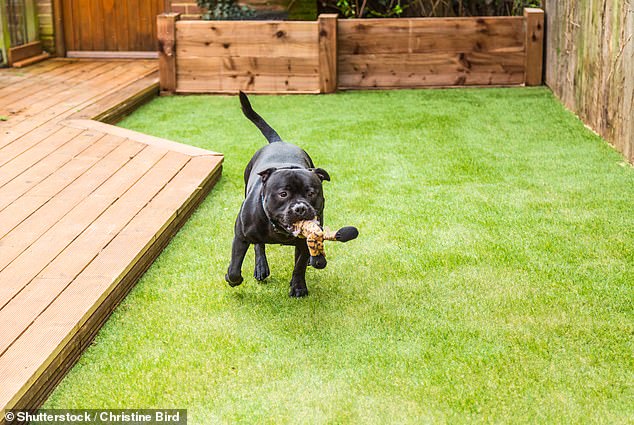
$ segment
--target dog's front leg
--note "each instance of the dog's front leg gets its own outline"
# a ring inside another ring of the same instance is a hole
[[[305,275],[310,256],[308,247],[304,239],[295,246],[295,264],[290,285],[291,286],[289,295],[293,297],[302,297],[307,295],[308,291],[306,285]]]
[[[233,240],[231,261],[225,279],[229,284],[229,285],[233,287],[241,284],[243,280],[241,273],[242,264],[250,244],[236,235]]]
[[[254,245],[255,255],[255,262],[254,275],[255,279],[259,281],[263,281],[270,275],[270,271],[267,259],[266,257],[265,244],[262,243]]]

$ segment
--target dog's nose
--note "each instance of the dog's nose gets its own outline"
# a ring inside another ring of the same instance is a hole
[[[292,208],[295,213],[300,216],[303,216],[307,211],[307,207],[302,203],[298,203],[300,204],[295,204]]]

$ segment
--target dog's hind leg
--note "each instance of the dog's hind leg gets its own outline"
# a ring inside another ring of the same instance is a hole
[[[261,282],[265,280],[270,275],[270,271],[266,256],[265,249],[265,244],[262,243],[254,245],[255,256],[255,260],[254,275],[255,279]]]
[[[242,264],[245,256],[250,244],[236,236],[233,241],[231,261],[225,278],[229,285],[233,287],[241,284],[243,280],[241,273]]]
[[[304,239],[295,245],[295,264],[290,285],[291,286],[289,295],[292,297],[302,297],[307,295],[308,291],[306,286],[305,275],[310,256],[309,249]]]

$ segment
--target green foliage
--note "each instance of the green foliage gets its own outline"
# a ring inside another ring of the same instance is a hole
[[[251,8],[245,5],[239,5],[235,3],[235,0],[196,0],[199,7],[205,10],[202,15],[202,19],[209,20],[237,20],[250,18],[255,16],[255,11]]]
[[[313,21],[317,19],[317,2],[314,0],[289,0],[286,4],[288,15],[288,20],[300,20]]]
[[[325,184],[326,224],[334,228],[348,224],[359,227],[359,240],[327,246],[328,268],[307,271],[309,296],[299,300],[287,296],[294,254],[291,247],[266,246],[272,274],[265,285],[253,279],[253,249],[245,260],[243,285],[230,289],[223,279],[229,259],[235,218],[244,195],[243,170],[251,155],[267,142],[242,114],[236,96],[161,96],[121,122],[123,127],[225,153],[222,179],[128,296],[45,406],[49,408],[118,408],[187,407],[189,424],[536,424],[632,423],[634,418],[634,303],[634,168],[620,165],[624,159],[560,104],[546,88],[348,91],[334,95],[252,96],[254,107],[285,139],[304,147],[333,180]]]
[[[524,7],[540,7],[541,1],[537,0],[360,0],[325,0],[321,3],[325,9],[336,10],[345,18],[402,17],[464,16],[492,16],[521,15]]]
[[[369,4],[364,1],[361,5],[356,1],[342,0],[338,0],[336,5],[341,15],[346,18],[367,17],[400,17],[404,10],[401,4],[401,0],[394,1],[388,0],[377,0]]]

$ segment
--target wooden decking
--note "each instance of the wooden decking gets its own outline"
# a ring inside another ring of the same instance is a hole
[[[111,122],[158,90],[156,61],[100,61],[55,59],[20,70],[0,70],[0,409],[38,407],[85,348],[111,312],[219,178],[223,158],[220,154],[145,135],[92,120],[96,118]]]

